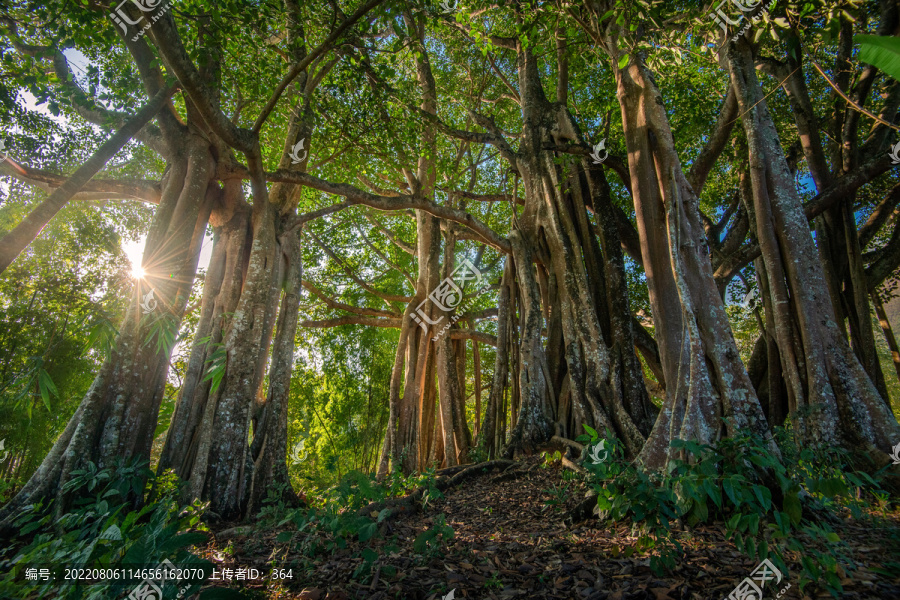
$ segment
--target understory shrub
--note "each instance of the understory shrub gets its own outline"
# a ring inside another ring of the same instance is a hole
[[[783,558],[789,553],[800,558],[800,591],[813,582],[823,585],[835,598],[842,593],[839,571],[851,572],[856,568],[843,543],[827,522],[847,509],[855,518],[871,519],[873,506],[884,504],[884,491],[879,484],[881,470],[872,475],[854,469],[852,457],[836,450],[800,450],[789,429],[777,428],[775,436],[783,455],[781,461],[772,455],[763,439],[749,435],[721,440],[714,446],[675,439],[671,445],[681,458],[671,462],[666,473],[650,473],[625,460],[622,445],[609,434],[602,440],[596,431],[587,427],[588,434],[577,438],[595,449],[599,443],[609,453],[603,461],[585,460],[589,483],[597,494],[597,508],[601,519],[632,523],[638,542],[625,553],[651,551],[650,566],[658,574],[672,569],[683,550],[672,530],[675,523],[690,527],[703,523],[724,522],[727,537],[741,551],[755,560],[769,559],[786,576],[790,572]]]
[[[147,481],[153,484],[156,480],[144,461],[119,462],[103,469],[90,462],[85,469],[73,473],[64,490],[75,498],[70,508],[55,520],[54,503],[29,505],[20,511],[14,523],[19,532],[14,543],[0,551],[0,598],[70,598],[101,599],[122,597],[142,582],[145,576],[169,562],[178,569],[195,569],[208,577],[214,565],[191,553],[187,548],[208,540],[201,519],[205,507],[199,503],[186,507],[179,507],[176,487],[165,481],[157,487],[155,497],[140,508],[133,509],[132,498],[141,497]],[[160,585],[166,598],[186,598],[199,591],[202,576],[182,581],[170,581]],[[106,574],[119,573],[114,577],[84,581],[65,581],[66,569],[104,570]],[[49,569],[51,579],[47,581],[26,579],[29,569]]]

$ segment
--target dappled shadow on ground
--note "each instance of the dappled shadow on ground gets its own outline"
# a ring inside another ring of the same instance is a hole
[[[269,569],[273,565],[292,568],[293,579],[280,586],[267,582],[232,582],[229,587],[241,587],[255,597],[313,600],[388,599],[439,600],[444,597],[500,600],[515,599],[643,600],[724,599],[757,567],[756,561],[740,553],[725,539],[724,525],[680,528],[673,534],[684,549],[671,573],[659,577],[650,570],[649,554],[633,552],[638,534],[629,526],[592,520],[567,526],[565,517],[585,497],[586,485],[569,479],[559,465],[545,466],[535,457],[503,472],[499,468],[462,483],[425,507],[380,523],[380,538],[361,543],[354,538],[342,550],[325,551],[331,535],[296,533],[289,542],[277,542],[280,531],[255,531],[211,543],[202,553],[220,567]],[[843,541],[827,549],[834,554],[841,553],[855,563],[855,571],[838,570],[844,590],[840,597],[852,599],[900,598],[900,572],[888,577],[888,563],[900,561],[900,516],[888,514],[880,527],[847,519],[830,524]],[[828,598],[828,593],[811,584],[799,590],[800,556],[785,556],[792,573],[785,573],[781,582],[765,585],[763,598],[774,598],[789,586],[780,598]],[[442,514],[455,535],[442,544],[440,536],[423,546],[422,533],[440,529]],[[318,545],[319,551],[310,557],[309,549]]]

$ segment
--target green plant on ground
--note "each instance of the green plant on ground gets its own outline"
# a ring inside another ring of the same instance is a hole
[[[715,447],[682,440],[673,440],[672,447],[679,458],[670,462],[668,473],[648,473],[625,461],[620,448],[614,444],[609,458],[601,463],[585,462],[597,500],[601,518],[633,523],[638,542],[625,552],[651,551],[650,566],[657,573],[673,568],[682,548],[672,531],[672,524],[678,521],[691,525],[716,521],[724,522],[728,537],[738,549],[756,560],[769,559],[784,573],[789,572],[783,558],[789,554],[800,558],[800,590],[814,581],[820,583],[836,598],[842,593],[838,567],[851,572],[855,567],[838,535],[816,516],[822,511],[831,512],[847,506],[856,516],[865,517],[865,508],[875,505],[881,496],[877,473],[873,476],[847,468],[849,457],[833,452],[797,451],[788,431],[782,430],[775,434],[783,451],[782,461],[774,458],[765,440],[749,436],[721,439]],[[582,436],[593,445],[598,439],[595,431],[589,430],[590,436]]]
[[[446,518],[444,514],[440,514],[434,517],[432,527],[421,533],[417,536],[414,542],[413,547],[416,552],[425,556],[433,557],[438,554],[445,543],[454,538],[455,533],[452,527],[446,523]]]
[[[423,507],[427,507],[431,503],[444,497],[442,493],[436,486],[436,476],[434,467],[431,467],[422,473],[417,475],[410,475],[408,489],[411,487],[412,489],[425,488],[425,491],[422,497],[422,503]]]
[[[198,568],[208,576],[213,565],[191,553],[187,548],[208,540],[200,519],[206,507],[199,503],[181,508],[176,501],[177,494],[170,490],[138,509],[132,509],[133,497],[141,498],[145,481],[155,479],[144,461],[118,462],[110,467],[100,468],[89,462],[84,469],[74,471],[63,491],[73,496],[71,506],[55,519],[54,503],[29,505],[17,515],[14,524],[18,529],[17,541],[0,553],[0,597],[37,598],[76,598],[99,599],[116,597],[141,584],[141,578],[122,577],[79,584],[64,582],[61,572],[51,584],[25,581],[25,570],[35,566],[62,565],[71,568],[121,570],[155,569],[166,559],[179,568]],[[199,581],[175,589],[177,583],[171,582],[163,589],[173,597],[182,589],[187,597],[200,589]]]
[[[554,511],[561,511],[565,505],[567,499],[569,495],[569,483],[564,481],[564,484],[559,486],[555,484],[551,487],[543,490],[544,494],[550,495],[550,498],[544,501],[544,505],[548,507],[553,507]]]

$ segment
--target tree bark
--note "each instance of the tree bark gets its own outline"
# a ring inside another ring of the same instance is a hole
[[[841,332],[818,256],[764,96],[756,76],[751,49],[744,41],[728,45],[727,61],[732,83],[736,90],[744,128],[748,141],[758,237],[765,267],[782,367],[787,383],[794,429],[803,444],[812,447],[845,447],[887,453],[893,440],[900,438],[900,427]]]
[[[266,400],[254,430],[253,442],[250,449],[254,468],[245,517],[255,514],[259,509],[267,491],[280,491],[288,505],[296,505],[297,498],[290,486],[286,463],[287,449],[287,419],[291,377],[294,362],[295,338],[298,320],[300,299],[300,283],[302,276],[300,237],[296,231],[278,238],[283,264],[281,270],[285,275],[283,279],[283,291],[269,374]]]
[[[900,381],[900,350],[890,322],[885,311],[880,297],[877,291],[872,293],[872,300],[880,326],[889,348],[894,366]]]
[[[142,318],[141,311],[144,284],[138,286],[118,334],[114,351],[104,362],[92,385],[65,429],[39,467],[19,493],[0,510],[0,520],[5,528],[19,507],[42,499],[55,498],[54,512],[58,517],[65,512],[71,498],[62,490],[72,472],[91,461],[101,467],[112,465],[117,458],[149,458],[171,350],[151,335],[161,328],[177,333],[191,290],[210,209],[218,190],[211,184],[214,163],[206,141],[188,133],[181,141],[181,146],[168,163],[160,205],[155,215],[147,240],[142,263],[147,273],[145,281],[154,291],[159,308]]]

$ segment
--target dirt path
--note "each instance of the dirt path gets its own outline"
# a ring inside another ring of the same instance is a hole
[[[291,545],[276,542],[276,532],[233,539],[233,555],[223,552],[224,543],[209,546],[205,555],[222,566],[267,568],[273,564],[294,567],[294,580],[280,588],[264,584],[240,586],[254,590],[256,597],[312,600],[381,599],[439,600],[453,591],[453,598],[489,599],[668,600],[724,600],[758,565],[724,539],[724,527],[700,527],[677,534],[684,551],[673,572],[660,578],[651,572],[648,554],[631,553],[637,539],[630,527],[591,520],[568,528],[564,517],[584,498],[585,486],[568,480],[559,466],[543,467],[537,458],[502,474],[498,469],[467,481],[425,507],[381,524],[382,538],[361,545],[355,538],[345,548],[304,557],[302,550],[312,545],[313,537]],[[857,570],[843,580],[845,599],[900,599],[900,529],[873,529],[871,525],[845,521],[834,528],[848,545],[842,551],[855,562]],[[798,557],[787,557],[791,572],[765,586],[763,598],[772,598],[790,585],[781,598],[831,598],[811,585],[800,593]],[[416,550],[415,541],[421,534],[440,525],[442,516],[454,532],[453,539]],[[361,553],[367,545],[378,554],[370,569],[358,570],[364,562]],[[328,544],[329,536],[318,535],[320,544]],[[890,521],[900,526],[897,514]],[[893,573],[893,578],[875,570]]]

